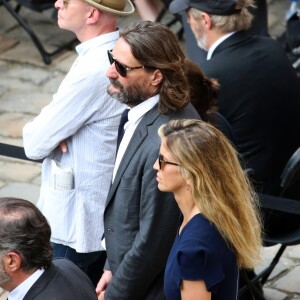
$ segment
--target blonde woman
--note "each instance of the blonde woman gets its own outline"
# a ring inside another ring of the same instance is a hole
[[[160,127],[159,132],[161,139],[160,154],[153,167],[157,170],[157,179],[159,191],[172,192],[182,213],[182,221],[172,249],[169,256],[165,273],[165,295],[168,300],[192,300],[196,299],[203,300],[237,300],[239,268],[253,268],[258,261],[261,245],[261,228],[257,204],[257,200],[241,167],[235,150],[221,132],[211,125],[205,122],[197,120],[173,120]]]

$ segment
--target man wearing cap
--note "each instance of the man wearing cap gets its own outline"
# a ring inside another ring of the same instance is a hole
[[[200,47],[208,51],[207,59],[201,66],[206,76],[216,78],[220,84],[220,93],[218,99],[218,106],[221,114],[225,116],[232,126],[237,138],[238,150],[242,155],[247,167],[254,169],[254,179],[259,191],[276,195],[280,189],[280,175],[286,162],[299,145],[300,125],[299,119],[300,111],[300,96],[299,81],[281,45],[276,41],[267,37],[249,35],[245,30],[249,28],[253,17],[249,11],[253,4],[253,0],[174,0],[170,6],[170,10],[175,13],[185,10],[188,15],[188,21]]]
[[[186,11],[181,11],[180,15],[184,30],[184,35],[185,45],[187,56],[197,64],[201,68],[203,63],[206,59],[207,52],[199,47],[198,48],[197,42],[189,25],[187,21]],[[252,9],[254,15],[254,19],[251,26],[248,30],[249,33],[253,35],[259,35],[268,36],[268,17],[267,4],[267,0],[256,0],[255,5],[256,3],[256,8]]]
[[[43,159],[41,191],[38,206],[49,221],[52,231],[51,240],[54,251],[54,257],[65,257],[71,260],[87,273],[96,285],[101,274],[95,274],[93,270],[101,271],[100,261],[105,261],[105,253],[101,247],[100,243],[103,232],[103,211],[111,179],[115,157],[118,126],[124,106],[107,94],[106,89],[109,82],[105,74],[109,64],[107,56],[107,50],[112,49],[119,36],[117,26],[118,18],[132,13],[134,8],[130,0],[56,0],[55,5],[58,11],[58,24],[60,28],[74,32],[81,43],[76,48],[78,56],[53,98],[52,102],[43,109],[37,117],[25,125],[23,132],[24,145],[27,156],[33,159]]]

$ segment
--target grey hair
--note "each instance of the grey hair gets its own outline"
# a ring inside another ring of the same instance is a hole
[[[235,8],[241,9],[240,13],[232,14],[233,15],[224,16],[209,14],[212,21],[213,26],[220,31],[225,33],[230,32],[245,30],[249,29],[252,23],[253,19],[253,15],[250,10],[256,7],[253,0],[238,0]],[[201,15],[201,11],[197,10],[198,9],[191,8],[190,13],[194,19],[198,19]]]

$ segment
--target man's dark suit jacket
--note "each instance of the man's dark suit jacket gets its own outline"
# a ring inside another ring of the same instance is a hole
[[[65,259],[55,259],[50,267],[46,269],[39,279],[34,284],[25,296],[23,300],[97,300],[95,289],[90,280],[83,271],[82,271],[73,263]]]
[[[165,265],[178,228],[179,211],[172,193],[163,193],[158,190],[156,176],[157,171],[152,168],[158,156],[161,142],[157,132],[158,128],[171,119],[179,119],[190,118],[199,119],[199,115],[190,104],[180,112],[174,112],[162,115],[158,112],[157,105],[148,112],[142,119],[135,131],[120,164],[113,183],[109,192],[104,217],[105,237],[108,265],[113,274],[113,278],[105,293],[105,300],[115,300],[164,299],[163,290],[163,277]]]
[[[207,76],[218,79],[220,84],[220,94],[218,98],[219,111],[229,122],[232,126],[237,138],[238,149],[245,160],[246,165],[254,169],[254,178],[258,186],[262,187],[265,193],[277,194],[279,190],[280,175],[287,160],[300,144],[300,84],[295,72],[287,58],[281,45],[276,41],[266,37],[252,37],[243,32],[237,32],[217,46],[210,60],[201,65],[202,69]]]

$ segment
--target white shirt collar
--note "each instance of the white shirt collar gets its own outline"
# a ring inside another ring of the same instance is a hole
[[[33,285],[43,273],[46,270],[44,269],[39,269],[36,271],[29,277],[13,290],[8,294],[8,300],[22,300]]]
[[[130,110],[128,114],[128,122],[133,123],[135,123],[141,118],[158,103],[159,99],[159,95],[156,95],[152,97],[143,102],[136,106],[131,109]],[[124,127],[125,131],[126,129],[127,122]]]
[[[76,53],[77,51],[78,55],[82,55],[89,51],[92,48],[96,48],[103,44],[105,42],[110,42],[111,40],[115,40],[119,38],[119,30],[116,30],[116,31],[104,34],[98,36],[88,40],[76,46]],[[106,49],[109,50],[111,49]]]
[[[217,47],[220,44],[225,40],[235,33],[236,32],[231,32],[223,36],[213,43],[213,44],[209,49],[207,55],[207,60],[210,60],[214,51]]]

